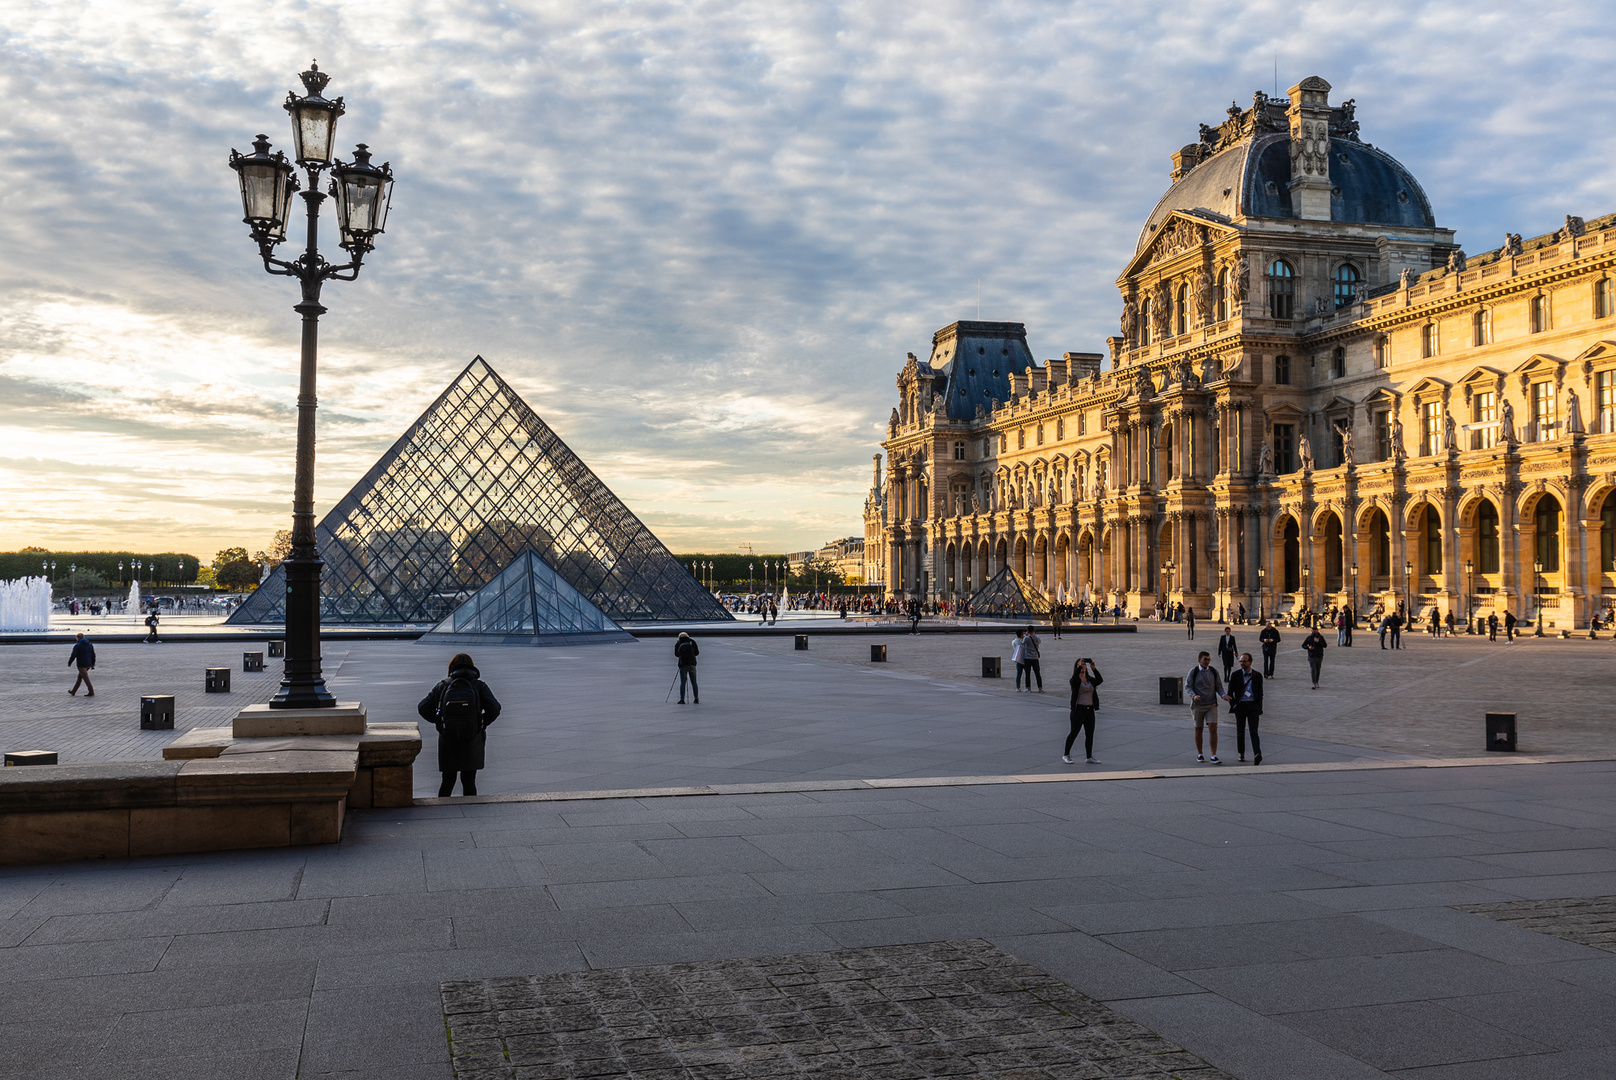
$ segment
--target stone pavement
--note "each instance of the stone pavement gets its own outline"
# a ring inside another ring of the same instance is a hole
[[[1169,780],[448,806],[354,813],[341,847],[28,868],[0,872],[0,1029],[12,1076],[449,1080],[441,983],[982,938],[1231,1075],[1248,1080],[1395,1076],[1427,1080],[1607,1077],[1616,1037],[1616,955],[1455,909],[1456,905],[1616,893],[1616,763],[1194,776]]]

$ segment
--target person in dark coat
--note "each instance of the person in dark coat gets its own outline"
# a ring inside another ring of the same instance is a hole
[[[470,656],[460,652],[449,661],[447,677],[436,685],[418,704],[418,714],[438,730],[438,765],[442,778],[438,797],[450,797],[458,774],[464,796],[476,796],[476,773],[485,766],[486,729],[501,713],[502,707],[480,675]],[[457,739],[449,732],[442,713],[446,693],[452,699],[464,691],[468,683],[476,692],[478,717],[474,729],[463,739]]]
[[[81,681],[87,690],[87,697],[96,695],[88,673],[95,668],[96,659],[94,647],[83,633],[79,633],[70,654],[68,665],[77,667],[77,678],[69,692],[71,696],[75,696]]]
[[[1252,669],[1252,655],[1248,652],[1241,655],[1239,669],[1232,674],[1225,697],[1235,717],[1238,755],[1240,761],[1244,762],[1246,735],[1249,727],[1253,756],[1253,764],[1261,764],[1262,758],[1258,728],[1262,710],[1264,677]]]
[[[1268,678],[1273,678],[1278,646],[1282,639],[1276,625],[1270,624],[1267,620],[1263,620],[1259,638],[1263,659],[1263,677]]]
[[[1321,666],[1327,643],[1322,634],[1315,628],[1303,642],[1302,647],[1307,653],[1312,680],[1312,688],[1317,689],[1320,676]]]
[[[1231,626],[1225,626],[1224,632],[1218,641],[1217,648],[1224,672],[1224,681],[1227,682],[1235,665],[1238,648]]]
[[[685,688],[687,679],[691,690],[693,704],[699,704],[699,689],[696,676],[697,658],[699,654],[699,647],[687,632],[681,632],[676,640],[675,649],[679,675],[680,697],[677,704],[685,704]]]
[[[1083,732],[1085,737],[1086,762],[1092,764],[1100,763],[1093,755],[1093,744],[1095,728],[1095,713],[1099,705],[1097,688],[1104,680],[1090,658],[1079,658],[1074,665],[1073,674],[1069,682],[1072,691],[1070,709],[1070,731],[1063,750],[1063,762],[1072,763],[1070,755],[1072,746],[1079,733]]]

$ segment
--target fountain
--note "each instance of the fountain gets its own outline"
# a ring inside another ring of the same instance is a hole
[[[0,631],[48,631],[52,606],[52,589],[49,581],[42,576],[0,582]]]
[[[140,586],[138,581],[132,581],[129,595],[126,605],[126,613],[130,615],[131,620],[138,623],[140,618],[141,598]]]

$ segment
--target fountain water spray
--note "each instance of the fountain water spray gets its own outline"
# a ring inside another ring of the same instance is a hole
[[[50,582],[45,577],[33,577],[0,582],[0,631],[48,631],[52,606],[52,590]]]
[[[138,622],[140,614],[140,601],[141,597],[139,581],[132,581],[128,600],[126,606],[126,611],[130,616],[132,621]]]

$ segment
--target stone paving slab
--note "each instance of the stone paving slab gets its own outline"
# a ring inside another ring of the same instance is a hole
[[[1610,952],[1616,952],[1616,895],[1587,898],[1560,898],[1458,906],[1458,910],[1479,915],[1525,929]]]
[[[962,940],[634,968],[445,982],[439,987],[457,1080],[520,1080],[556,1077],[732,1078],[814,1076],[907,1080],[950,1075],[1026,1080],[1092,1080],[1148,1077],[1223,1080],[1229,1075],[983,939]]]

